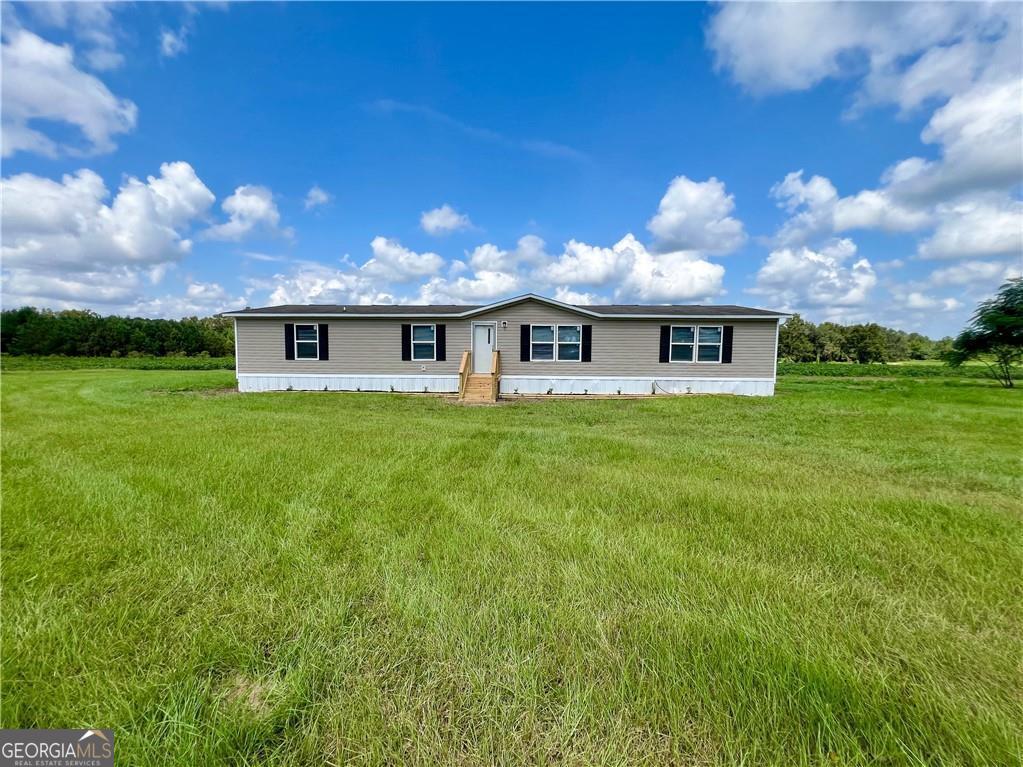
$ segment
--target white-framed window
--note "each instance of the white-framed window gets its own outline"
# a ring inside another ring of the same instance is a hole
[[[556,325],[531,325],[530,332],[530,361],[555,361],[555,337]]]
[[[541,325],[530,325],[530,361],[573,361],[577,362],[581,360],[582,325]]]
[[[412,361],[434,361],[436,358],[436,326],[432,324],[423,324],[417,325],[413,324],[411,329],[412,335]]]
[[[557,359],[560,361],[573,361],[578,362],[581,358],[581,325],[557,325]]]
[[[700,326],[698,330],[696,350],[696,363],[721,363],[723,326]]]
[[[295,339],[295,359],[319,360],[319,350],[318,325],[314,324],[296,324],[294,327]]]
[[[670,362],[692,362],[694,359],[694,352],[696,328],[693,326],[672,326],[670,332]]]

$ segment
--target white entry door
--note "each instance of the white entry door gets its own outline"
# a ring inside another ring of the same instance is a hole
[[[491,359],[495,344],[496,326],[489,324],[477,324],[473,326],[472,366],[474,374],[489,374],[491,370]]]

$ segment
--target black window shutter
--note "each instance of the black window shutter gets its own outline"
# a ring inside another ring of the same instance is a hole
[[[660,328],[660,354],[659,363],[668,363],[670,359],[670,341],[671,325],[662,325]]]
[[[530,326],[525,324],[520,326],[520,361],[527,362],[530,360]]]
[[[322,322],[318,327],[318,344],[319,360],[324,361],[329,359],[328,342],[328,324]]]
[[[295,360],[294,337],[294,323],[285,323],[284,328],[284,337],[285,359],[288,360]]]
[[[592,325],[582,325],[581,344],[581,362],[591,362],[592,331]]]
[[[410,361],[412,358],[411,331],[411,324],[401,324],[401,357],[403,361]]]
[[[446,325],[442,324],[438,324],[435,326],[436,332],[435,338],[436,344],[436,361],[446,361]]]
[[[732,354],[734,326],[728,325],[723,326],[722,349],[722,355],[721,359],[722,363],[732,363]]]

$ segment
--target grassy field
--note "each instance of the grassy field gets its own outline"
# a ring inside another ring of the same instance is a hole
[[[980,380],[787,378],[772,399],[718,397],[528,402],[473,408],[430,397],[317,393],[233,394],[230,372],[12,371],[3,376],[2,721],[3,727],[114,726],[119,764],[354,765],[372,764],[1009,765],[1020,761],[1023,535],[1020,471],[1023,395]]]

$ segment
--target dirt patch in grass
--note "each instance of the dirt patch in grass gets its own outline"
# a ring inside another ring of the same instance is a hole
[[[228,706],[242,709],[257,717],[264,717],[270,713],[272,709],[270,702],[273,692],[273,686],[263,680],[249,678],[239,673],[228,679],[225,690],[224,701]]]
[[[159,388],[147,390],[150,396],[184,396],[217,397],[241,394],[236,387],[208,387]]]
[[[469,401],[457,399],[456,397],[453,397],[447,401],[449,404],[461,407],[495,407],[508,405],[513,403],[510,400],[500,399],[495,402],[491,401]]]
[[[236,395],[241,394],[236,387],[219,387],[217,388],[198,390],[188,390],[174,393],[188,393],[208,397],[214,397]]]

